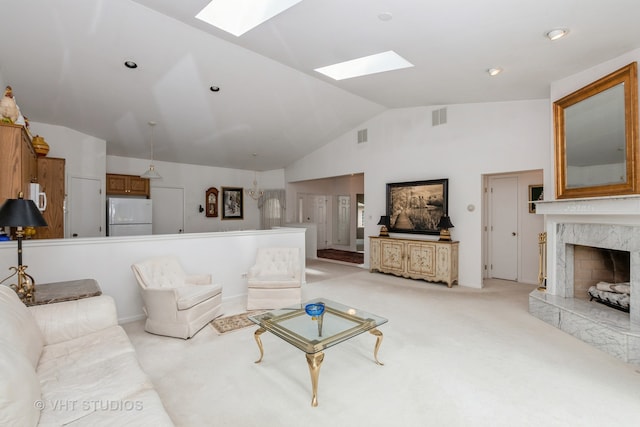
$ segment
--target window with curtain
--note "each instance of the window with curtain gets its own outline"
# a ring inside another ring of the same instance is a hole
[[[284,226],[285,222],[285,209],[286,205],[285,198],[285,190],[281,189],[274,190],[264,190],[264,194],[258,199],[258,206],[260,213],[260,229],[268,229],[279,226]]]

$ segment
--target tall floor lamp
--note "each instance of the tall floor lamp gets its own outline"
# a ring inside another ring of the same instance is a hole
[[[1,281],[1,283],[17,274],[17,283],[9,286],[16,291],[22,302],[33,302],[35,297],[35,290],[33,278],[25,272],[27,266],[22,265],[22,242],[24,235],[23,227],[34,227],[47,226],[46,222],[36,205],[32,200],[24,200],[21,192],[18,199],[7,199],[0,209],[0,227],[16,227],[16,236],[18,244],[18,266],[8,268],[15,272]]]

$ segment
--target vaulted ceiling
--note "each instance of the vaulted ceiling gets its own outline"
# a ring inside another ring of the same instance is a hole
[[[65,126],[107,141],[107,154],[141,158],[150,156],[151,121],[158,122],[153,131],[155,158],[159,160],[244,169],[266,170],[282,168],[389,108],[548,98],[549,83],[640,47],[640,3],[636,0],[481,0],[305,0],[238,38],[195,19],[208,0],[1,0],[0,85],[11,85],[23,114],[33,121]],[[314,72],[315,68],[392,49],[415,65],[411,68],[338,81]],[[545,37],[547,30],[569,28],[568,36],[553,42]],[[493,78],[486,71],[494,66],[505,70]],[[126,59],[135,61],[139,67],[131,70],[122,65]],[[221,88],[217,93],[209,90],[212,85]]]

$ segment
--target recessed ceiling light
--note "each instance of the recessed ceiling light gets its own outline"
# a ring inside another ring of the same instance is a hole
[[[133,62],[135,61],[128,60],[124,62],[124,64],[125,66],[130,69],[134,69],[138,67],[137,63]]]
[[[214,92],[218,92],[220,91],[220,87],[213,85],[209,87],[210,91]]]
[[[343,62],[315,69],[316,71],[336,80],[340,80],[394,70],[415,66],[393,51],[387,51],[382,53],[372,55]]]
[[[500,68],[491,68],[487,70],[487,71],[490,76],[496,76],[502,72],[503,70]]]
[[[561,29],[555,29],[546,33],[546,36],[552,41],[557,40],[567,35],[568,31],[569,30]]]
[[[232,34],[238,37],[246,32],[268,20],[298,3],[303,0],[213,0],[196,15],[196,18]]]
[[[381,21],[386,22],[392,20],[393,16],[390,12],[385,12],[378,14],[378,17]]]

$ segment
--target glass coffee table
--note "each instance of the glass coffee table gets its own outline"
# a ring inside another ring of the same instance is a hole
[[[384,335],[376,328],[387,322],[385,318],[323,298],[317,298],[296,306],[288,307],[250,316],[250,320],[259,326],[254,335],[256,341],[260,351],[260,358],[254,363],[260,363],[264,355],[263,347],[260,335],[268,331],[305,352],[311,377],[312,389],[312,406],[318,406],[317,395],[318,378],[320,367],[324,358],[324,350],[365,332],[373,334],[376,338],[374,350],[374,359],[377,364],[384,365],[378,359],[377,354]]]

